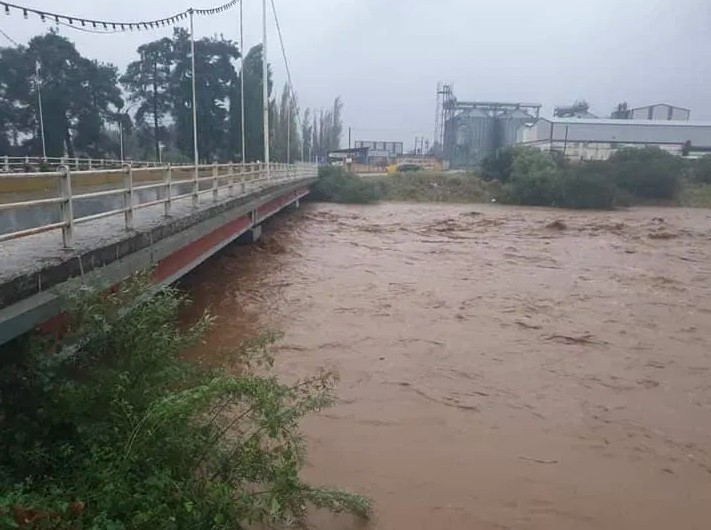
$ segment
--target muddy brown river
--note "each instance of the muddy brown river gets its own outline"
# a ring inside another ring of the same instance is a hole
[[[313,526],[318,529],[441,530],[535,529],[708,530],[711,526],[711,210],[651,208],[611,213],[587,213],[477,205],[382,204],[377,206],[311,205],[275,220],[258,246],[231,248],[193,273],[186,281],[199,309],[208,306],[219,321],[198,354],[208,360],[263,329],[279,329],[286,335],[277,352],[279,372],[288,377],[308,375],[325,366],[340,373],[337,405],[303,424],[310,447],[306,478],[367,494],[375,501],[376,515],[367,525],[349,518],[314,514]]]

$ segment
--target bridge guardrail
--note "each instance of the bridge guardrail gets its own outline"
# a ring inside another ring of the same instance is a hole
[[[136,168],[129,164],[119,169],[72,172],[71,167],[65,166],[54,172],[0,174],[0,182],[4,179],[54,179],[58,184],[59,196],[16,202],[0,203],[0,212],[8,210],[22,210],[46,206],[59,206],[60,214],[59,222],[44,224],[0,235],[0,242],[16,239],[54,230],[61,230],[64,248],[72,248],[75,226],[111,216],[123,215],[126,230],[132,230],[134,211],[162,204],[164,205],[163,217],[170,217],[173,202],[192,197],[192,207],[199,208],[202,196],[212,194],[212,204],[219,203],[221,191],[227,190],[227,198],[238,198],[254,191],[286,182],[308,179],[317,176],[316,165],[303,163],[291,165],[270,163],[268,172],[265,164],[232,164],[216,164],[196,166],[170,166]],[[123,196],[123,207],[80,217],[74,217],[74,203],[79,200],[105,197]],[[81,193],[72,193],[72,177],[97,175],[107,177],[122,176],[121,187]],[[145,190],[157,190],[157,195],[164,195],[155,200],[139,203],[134,199],[136,193]],[[190,185],[190,192],[174,195],[174,191],[180,186]],[[175,173],[193,173],[191,178],[174,178]],[[201,183],[211,183],[206,189],[201,189]]]
[[[87,170],[95,170],[117,168],[121,168],[126,164],[130,164],[134,167],[165,167],[164,163],[152,161],[145,161],[106,159],[83,158],[77,157],[49,157],[45,158],[41,157],[12,157],[5,155],[0,158],[0,174],[7,173],[49,172],[53,170],[57,170],[61,167],[66,166],[70,168],[74,171]],[[187,166],[191,164],[179,164]]]

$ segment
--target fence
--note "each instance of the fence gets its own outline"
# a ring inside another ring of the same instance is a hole
[[[57,171],[61,167],[65,166],[70,168],[74,171],[100,169],[121,168],[126,164],[130,164],[134,167],[164,167],[163,163],[148,161],[143,161],[104,159],[80,158],[66,158],[18,157],[2,156],[0,159],[0,173],[20,173]]]
[[[217,164],[198,166],[174,166],[168,165],[160,167],[136,168],[129,164],[119,169],[78,172],[73,173],[70,167],[64,165],[60,171],[33,173],[0,175],[0,183],[4,179],[20,180],[51,179],[58,183],[58,196],[16,202],[0,203],[0,212],[11,210],[24,210],[59,205],[59,221],[40,225],[0,235],[0,242],[11,240],[54,230],[61,230],[64,248],[71,248],[74,240],[74,226],[113,216],[123,215],[126,231],[134,228],[133,219],[135,211],[162,204],[164,217],[170,217],[173,202],[191,198],[193,208],[199,208],[203,195],[211,195],[213,204],[226,199],[239,197],[258,190],[292,181],[302,180],[316,177],[317,170],[315,165],[302,163],[294,165],[270,164],[268,173],[265,164]],[[123,197],[122,207],[75,218],[74,207],[76,202],[83,199],[113,197]],[[96,189],[96,178],[111,180],[120,187],[73,194],[72,181],[84,178],[85,186]],[[158,198],[142,202],[136,200],[138,192],[155,190]]]

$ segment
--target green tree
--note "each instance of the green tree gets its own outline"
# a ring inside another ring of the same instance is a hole
[[[129,64],[126,71],[122,77],[121,81],[130,95],[129,99],[136,104],[135,119],[137,125],[146,132],[147,116],[152,118],[152,141],[155,151],[155,159],[159,160],[160,143],[165,141],[165,129],[162,125],[172,109],[172,101],[170,89],[171,73],[174,60],[173,43],[170,38],[165,38],[138,47],[140,59]]]
[[[24,154],[41,155],[38,100],[35,69],[39,66],[43,105],[44,130],[48,157],[60,157],[67,153],[71,158],[78,153],[93,156],[104,156],[111,147],[104,130],[104,123],[124,104],[117,83],[117,71],[114,66],[83,58],[70,41],[50,30],[47,34],[32,38],[27,47],[0,50],[0,86],[6,103],[2,106],[4,128],[9,131],[11,139],[7,142],[18,146],[18,139],[24,135],[28,138],[21,143]],[[14,120],[15,126],[7,126],[8,118]]]

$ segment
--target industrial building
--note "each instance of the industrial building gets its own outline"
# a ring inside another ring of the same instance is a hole
[[[365,163],[375,165],[386,165],[404,154],[404,143],[392,141],[355,141],[355,145],[356,149],[366,149],[367,151]]]
[[[683,156],[695,156],[711,153],[711,122],[690,122],[691,113],[689,109],[664,103],[632,108],[625,103],[618,105],[609,119],[600,119],[591,113],[589,105],[585,100],[576,101],[572,105],[555,107],[553,118],[540,118],[541,104],[486,101],[460,101],[455,97],[452,85],[440,83],[437,89],[437,103],[434,146],[434,154],[454,169],[477,166],[483,159],[504,147],[516,144],[530,146],[545,150],[562,152],[571,159],[584,160],[605,160],[620,148],[654,146]]]
[[[621,103],[613,113],[611,117],[615,119],[642,120],[665,121],[689,121],[691,114],[690,109],[675,106],[664,103],[629,109],[626,103]]]
[[[454,95],[451,85],[439,85],[437,96],[437,116],[435,136],[435,154],[448,161],[452,168],[470,167],[478,164],[486,157],[494,153],[500,148],[514,144],[517,138],[517,131],[521,125],[534,121],[540,114],[541,105],[534,103],[501,102],[493,101],[459,101]]]
[[[677,154],[691,155],[711,152],[711,122],[698,122],[638,119],[592,119],[570,118],[540,118],[532,122],[521,125],[517,132],[517,144],[532,146],[544,150],[556,150],[571,158],[581,160],[604,160],[610,157],[613,152],[623,147],[634,147],[655,146]]]

